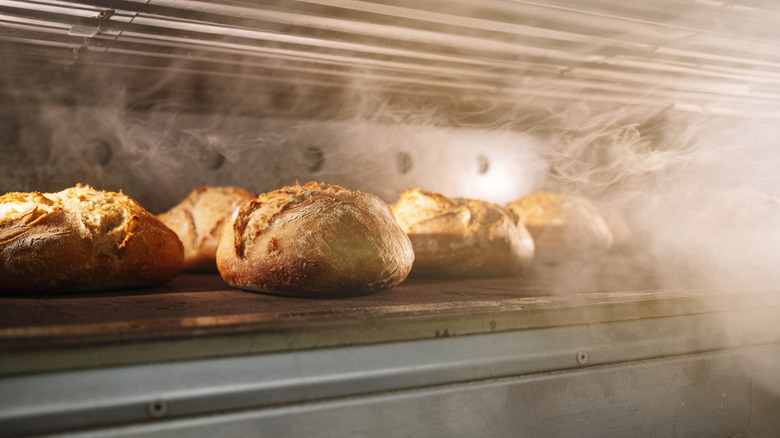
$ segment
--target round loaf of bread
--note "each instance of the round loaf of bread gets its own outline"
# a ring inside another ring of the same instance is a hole
[[[517,275],[527,268],[534,256],[534,244],[530,235],[522,224],[518,226],[508,212],[497,205],[479,200],[459,198],[448,198],[440,194],[414,189],[404,191],[392,209],[398,223],[410,238],[415,254],[415,261],[411,275],[423,277],[488,277]]]
[[[183,266],[183,247],[176,234],[132,199],[121,193],[98,191],[86,186],[79,185],[56,193],[9,193],[0,197],[0,289],[4,292],[60,292],[137,287],[160,284],[172,280]]]
[[[243,204],[256,198],[256,195],[235,187],[214,187],[202,186],[192,191],[183,201],[157,217],[178,235],[184,246],[184,269],[199,271],[217,271],[216,254],[223,228],[230,218],[234,210]]]
[[[594,253],[608,250],[613,245],[613,235],[606,222],[595,205],[584,198],[562,194],[541,192],[528,195],[508,204],[507,208],[518,217],[518,222],[526,226],[533,237],[536,249],[536,260],[545,263],[557,263],[569,259],[586,257]]]
[[[244,289],[295,296],[335,297],[368,294],[398,285],[406,278],[412,266],[414,255],[408,238],[395,221],[388,206],[376,196],[331,185],[316,183],[309,183],[303,186],[297,185],[263,194],[235,211],[230,226],[225,228],[217,254],[217,265],[222,278],[231,285]]]

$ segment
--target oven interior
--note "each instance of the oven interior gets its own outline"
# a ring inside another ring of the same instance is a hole
[[[780,349],[780,329],[777,323],[780,227],[778,121],[780,114],[780,8],[769,1],[620,2],[603,0],[509,1],[204,1],[153,0],[7,1],[0,6],[0,191],[57,191],[80,182],[126,193],[155,214],[167,210],[200,185],[234,185],[259,194],[301,181],[320,181],[373,193],[392,204],[406,187],[504,204],[536,190],[584,195],[623,220],[625,244],[601,259],[535,270],[513,278],[412,280],[375,296],[335,300],[291,299],[231,289],[217,274],[181,273],[171,284],[147,289],[0,299],[0,424],[14,435],[73,432],[105,436],[212,435],[263,429],[275,435],[472,436],[488,430],[492,436],[568,435],[771,436],[780,426],[773,414],[780,406],[780,389],[773,378]]]

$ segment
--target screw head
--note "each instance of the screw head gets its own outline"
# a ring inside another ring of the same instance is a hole
[[[480,154],[478,157],[478,172],[479,174],[483,174],[487,173],[490,167],[490,163],[488,159],[485,155]]]
[[[413,160],[411,155],[407,152],[398,152],[396,159],[398,171],[402,174],[406,174],[412,169],[413,165]]]
[[[582,350],[581,350],[577,352],[576,357],[578,364],[583,365],[587,364],[587,363],[589,359],[588,353]]]
[[[148,404],[147,409],[150,416],[154,418],[160,418],[166,415],[168,410],[168,406],[165,400],[154,400]]]

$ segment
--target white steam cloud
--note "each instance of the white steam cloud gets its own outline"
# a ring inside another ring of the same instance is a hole
[[[392,203],[403,189],[416,187],[453,196],[476,198],[504,204],[531,192],[543,190],[576,194],[591,198],[606,210],[623,217],[631,230],[631,250],[618,253],[620,262],[588,272],[588,267],[576,266],[577,276],[590,278],[586,286],[611,287],[641,270],[648,287],[763,285],[780,280],[774,265],[780,257],[780,188],[778,134],[772,121],[689,113],[670,108],[660,111],[638,106],[595,109],[581,102],[556,109],[540,104],[532,118],[522,108],[533,107],[531,98],[487,124],[460,125],[435,106],[413,110],[367,94],[354,95],[353,106],[344,107],[340,117],[327,120],[288,119],[183,111],[179,101],[161,101],[146,110],[126,110],[121,92],[109,102],[78,106],[39,104],[7,119],[1,127],[7,156],[0,179],[0,191],[54,191],[81,181],[103,189],[125,191],[155,213],[167,209],[200,185],[234,185],[259,193],[302,181],[317,180],[374,193]]]

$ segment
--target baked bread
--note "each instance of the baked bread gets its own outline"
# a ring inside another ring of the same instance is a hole
[[[387,205],[376,196],[331,185],[310,182],[304,186],[296,185],[263,194],[236,210],[229,226],[225,228],[217,254],[217,265],[222,278],[231,285],[244,289],[294,296],[332,297],[368,294],[395,286],[406,278],[412,266],[414,255],[408,238],[396,223]]]
[[[524,224],[533,237],[536,249],[536,260],[543,263],[556,263],[570,259],[586,257],[594,253],[608,250],[613,245],[613,234],[596,206],[584,198],[562,194],[541,192],[528,195],[510,203],[506,207],[516,215],[519,223]]]
[[[10,193],[0,196],[0,289],[4,292],[59,292],[136,287],[159,284],[172,280],[183,266],[183,247],[176,234],[132,199],[121,193],[98,191],[86,186],[79,185],[56,193]]]
[[[241,205],[253,199],[257,196],[237,187],[214,187],[202,186],[192,191],[183,201],[157,217],[178,235],[184,246],[184,269],[200,271],[216,271],[216,253],[223,227],[229,220],[234,210]]]
[[[498,205],[479,200],[459,198],[448,198],[440,194],[414,189],[405,191],[392,207],[393,213],[402,229],[408,234],[415,252],[415,261],[411,275],[423,277],[489,277],[518,275],[530,264],[534,256],[534,244],[530,235],[523,225],[517,225],[509,213]]]

